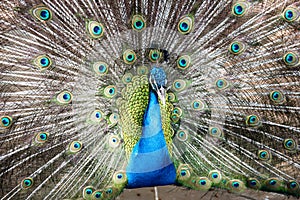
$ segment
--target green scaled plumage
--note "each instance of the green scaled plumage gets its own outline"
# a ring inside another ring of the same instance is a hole
[[[0,5],[0,163],[0,199],[115,199],[129,184],[126,168],[135,146],[141,138],[145,111],[148,105],[150,88],[158,87],[149,75],[153,67],[161,68],[166,73],[165,86],[157,89],[163,132],[169,155],[176,168],[176,185],[202,191],[219,189],[228,191],[239,198],[247,192],[259,190],[278,193],[300,198],[300,95],[299,91],[300,77],[300,0],[213,0],[209,1],[187,0],[172,1],[168,0],[118,0],[114,1],[94,0],[53,1],[49,0],[1,0]]]
[[[127,157],[129,158],[133,148],[141,136],[142,121],[144,112],[147,106],[148,101],[149,87],[146,74],[139,76],[134,76],[126,82],[126,87],[122,91],[122,98],[118,99],[118,104],[120,116],[120,121],[122,129],[122,133],[125,145],[125,149]]]

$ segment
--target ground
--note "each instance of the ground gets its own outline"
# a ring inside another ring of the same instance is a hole
[[[242,194],[234,194],[230,193],[226,190],[216,189],[209,191],[204,192],[202,191],[196,191],[187,189],[183,187],[173,186],[161,186],[156,188],[158,189],[155,192],[155,188],[151,187],[147,188],[131,189],[126,189],[116,200],[165,200],[213,200],[218,199],[223,200],[221,199],[230,200],[288,200],[297,200],[297,198],[280,194],[260,191],[251,190],[247,190]]]

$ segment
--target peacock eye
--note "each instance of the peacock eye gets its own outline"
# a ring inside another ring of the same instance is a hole
[[[274,178],[270,178],[265,181],[265,187],[270,190],[275,191],[279,190],[281,185],[282,185],[282,181],[279,180],[279,179],[272,177]]]
[[[150,49],[149,56],[150,61],[155,62],[159,61],[162,55],[162,53],[158,50],[152,49],[151,51]]]
[[[8,116],[2,116],[1,119],[0,126],[4,128],[9,128],[12,124],[12,118]]]
[[[87,34],[88,32],[89,37],[93,39],[97,39],[101,38],[104,34],[104,28],[102,24],[96,21],[88,21],[86,24]]]
[[[180,172],[180,176],[184,177],[185,176],[187,175],[187,170],[181,170]]]
[[[285,98],[282,92],[275,90],[276,91],[272,91],[269,95],[271,101],[272,101],[276,104],[280,104],[284,102],[285,102]]]
[[[93,190],[91,189],[86,189],[85,193],[86,191],[86,194],[92,194],[93,192]]]
[[[245,188],[244,182],[241,181],[237,179],[233,179],[235,180],[231,180],[227,183],[228,189],[232,192],[242,192]]]
[[[259,150],[258,153],[258,157],[260,160],[267,161],[271,160],[271,155],[269,151],[265,150]]]
[[[287,187],[289,192],[294,192],[292,193],[296,192],[299,192],[300,187],[299,183],[293,180],[291,180],[287,183]]]
[[[95,198],[93,199],[101,199],[103,195],[101,191],[97,190],[91,195]]]
[[[176,123],[179,122],[180,118],[181,117],[177,114],[173,114],[175,113],[171,114],[171,118],[172,122]]]
[[[108,119],[110,126],[113,126],[117,124],[119,120],[119,115],[117,113],[113,113],[111,114],[110,114]]]
[[[221,173],[217,170],[212,170],[211,172],[210,170],[208,177],[213,183],[217,184],[221,182],[222,178],[222,177]]]
[[[178,101],[177,100],[177,98],[175,94],[171,92],[169,92],[168,95],[168,100],[173,103],[174,102]]]
[[[75,141],[71,142],[69,146],[69,150],[71,153],[75,153],[79,152],[82,148],[82,143],[79,141]]]
[[[248,187],[252,188],[253,189],[259,189],[261,186],[260,182],[256,179],[254,178],[250,178],[247,182]]]
[[[35,136],[35,142],[39,144],[43,144],[44,143],[48,140],[49,134],[50,133],[44,132],[39,132],[41,133],[37,133]]]
[[[296,182],[292,182],[291,184],[290,182],[290,188],[294,188],[298,185],[297,184]]]
[[[172,86],[173,86],[174,91],[178,92],[182,91],[186,88],[186,84],[187,85],[185,81],[180,79],[178,79],[174,81]]]
[[[232,54],[237,55],[243,52],[245,48],[245,45],[243,43],[236,41],[235,41],[231,43],[229,47],[229,50]]]
[[[197,100],[192,101],[191,105],[192,109],[198,111],[205,110],[207,107],[206,103],[204,101],[196,99]]]
[[[189,16],[186,16],[184,17],[179,21],[178,26],[178,31],[182,34],[186,34],[190,33],[193,28],[193,18]]]
[[[268,183],[271,185],[276,185],[277,184],[277,180],[273,179],[271,181],[270,179]]]
[[[59,93],[56,98],[56,100],[57,100],[59,104],[67,104],[71,103],[73,96],[70,92],[66,91],[62,91],[64,92]]]
[[[88,186],[84,188],[83,191],[83,198],[86,199],[90,199],[90,198],[92,195],[95,189],[93,188],[95,187],[89,186]]]
[[[207,183],[207,181],[205,180],[200,180],[198,183],[201,185],[206,185]]]
[[[108,66],[107,63],[100,61],[99,62],[95,62],[92,67],[93,67],[93,69],[97,76],[98,75],[102,75],[107,74],[108,70]]]
[[[40,70],[44,70],[50,68],[52,65],[52,61],[49,56],[45,55],[41,55],[37,57],[36,57],[33,62],[35,66],[37,66]]]
[[[48,137],[46,133],[40,133],[39,136],[40,140],[44,141],[47,140],[47,136]]]
[[[110,98],[114,98],[112,97],[116,96],[117,92],[117,88],[113,85],[108,85],[110,86],[106,86],[104,90],[104,93],[105,97]]]
[[[102,113],[98,112],[95,113],[95,118],[100,119],[102,118]]]
[[[33,183],[33,179],[29,177],[28,178],[24,178],[21,183],[21,188],[24,189],[28,189],[28,188],[32,187]]]
[[[52,18],[52,13],[49,8],[46,8],[48,7],[41,5],[43,6],[40,6],[36,7],[31,10],[31,14],[37,19],[44,22],[50,21]]]
[[[218,138],[223,137],[224,134],[223,133],[222,129],[218,127],[214,126],[216,127],[209,127],[209,134],[213,137],[217,137]]]
[[[207,190],[211,188],[212,184],[212,182],[206,177],[199,177],[196,181],[196,185],[197,189],[203,190]]]
[[[108,194],[112,194],[113,193],[113,189],[110,188],[106,190],[105,193]]]
[[[271,94],[272,98],[272,100],[276,101],[277,100],[279,99],[280,95],[280,93],[278,92],[272,92],[272,96]]]
[[[122,174],[118,174],[117,177],[117,179],[122,179],[123,177],[123,175]]]
[[[81,146],[80,143],[76,142],[77,143],[74,143],[73,147],[76,149],[80,149]]]
[[[191,177],[191,173],[192,171],[189,165],[187,164],[181,164],[180,166],[179,164],[177,171],[177,175],[179,180],[186,180],[190,178]]]
[[[240,187],[240,183],[236,181],[234,181],[233,183],[232,181],[232,186],[236,188]]]
[[[90,115],[90,119],[94,122],[97,123],[101,122],[104,118],[104,115],[102,111],[97,109],[98,110],[93,111]]]
[[[141,31],[145,29],[146,25],[146,23],[144,19],[141,15],[134,15],[132,19],[132,28],[137,31]]]
[[[179,69],[183,69],[183,70],[188,68],[190,66],[191,60],[190,56],[186,55],[182,55],[184,56],[180,56],[177,60],[177,66]]]
[[[50,19],[50,15],[51,15],[49,10],[48,9],[44,9],[40,11],[40,17],[39,15],[40,19],[41,19],[45,21]]]
[[[110,135],[108,142],[109,140],[109,145],[111,148],[115,148],[119,147],[119,146],[121,142],[120,138],[118,136],[114,135],[112,135],[111,137]]]
[[[292,52],[290,52],[286,53],[283,57],[283,59],[286,65],[289,66],[294,66],[298,64],[299,62],[299,57],[296,53]]]
[[[255,187],[257,185],[257,181],[256,180],[252,180],[249,182],[252,187]]]
[[[289,7],[285,9],[282,15],[283,19],[287,21],[288,22],[292,22],[296,20],[299,16],[299,10],[297,8],[291,7]]]
[[[218,173],[214,173],[210,176],[214,179],[218,178],[219,174],[218,176]]]
[[[125,172],[123,171],[119,171],[115,172],[115,173],[113,177],[113,180],[115,184],[119,185],[120,184],[125,184],[127,181],[127,177]]]
[[[232,8],[232,14],[235,16],[239,17],[243,16],[246,12],[248,8],[248,5],[246,3],[242,2],[237,2],[239,3],[234,4]]]
[[[177,114],[179,118],[180,117],[182,116],[182,111],[179,107],[175,107],[172,112],[173,114]]]
[[[229,87],[229,82],[228,84],[227,80],[223,79],[218,79],[215,83],[216,86],[218,90],[223,90]]]
[[[294,140],[290,138],[289,139],[285,139],[283,143],[284,144],[284,148],[290,151],[296,150],[297,146],[295,140]]]
[[[137,74],[140,75],[144,75],[148,74],[149,71],[147,67],[145,66],[139,66],[137,69]]]
[[[48,58],[42,58],[40,61],[41,66],[43,67],[47,67],[49,64],[50,63]]]
[[[183,142],[187,141],[188,137],[188,134],[186,130],[180,130],[178,131],[177,132],[176,137],[179,141]]]
[[[134,63],[136,60],[136,55],[134,51],[129,49],[127,50],[123,53],[123,60],[126,64],[130,64],[129,65]]]
[[[254,126],[259,126],[261,123],[258,117],[259,116],[253,115],[249,115],[248,117],[247,115],[246,121],[246,125],[249,126],[256,127]]]
[[[127,84],[131,82],[132,80],[133,75],[130,73],[125,73],[123,77],[122,78],[122,82],[125,84]]]

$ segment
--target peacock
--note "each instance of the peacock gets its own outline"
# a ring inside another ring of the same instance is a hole
[[[13,200],[34,199],[82,199],[86,200],[105,199],[116,199],[125,189],[171,185],[175,185],[195,190],[205,191],[219,189],[238,195],[249,189],[279,193],[296,197],[300,196],[300,36],[300,0],[292,0],[107,0],[0,0],[0,161],[1,199]]]

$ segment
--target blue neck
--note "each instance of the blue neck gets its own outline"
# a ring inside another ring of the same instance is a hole
[[[145,112],[143,122],[142,135],[140,139],[135,146],[132,152],[126,171],[127,176],[128,180],[128,188],[148,187],[150,186],[165,185],[174,184],[176,177],[176,171],[173,163],[170,158],[163,131],[162,127],[160,107],[158,100],[157,94],[150,88],[149,101],[148,106]]]

